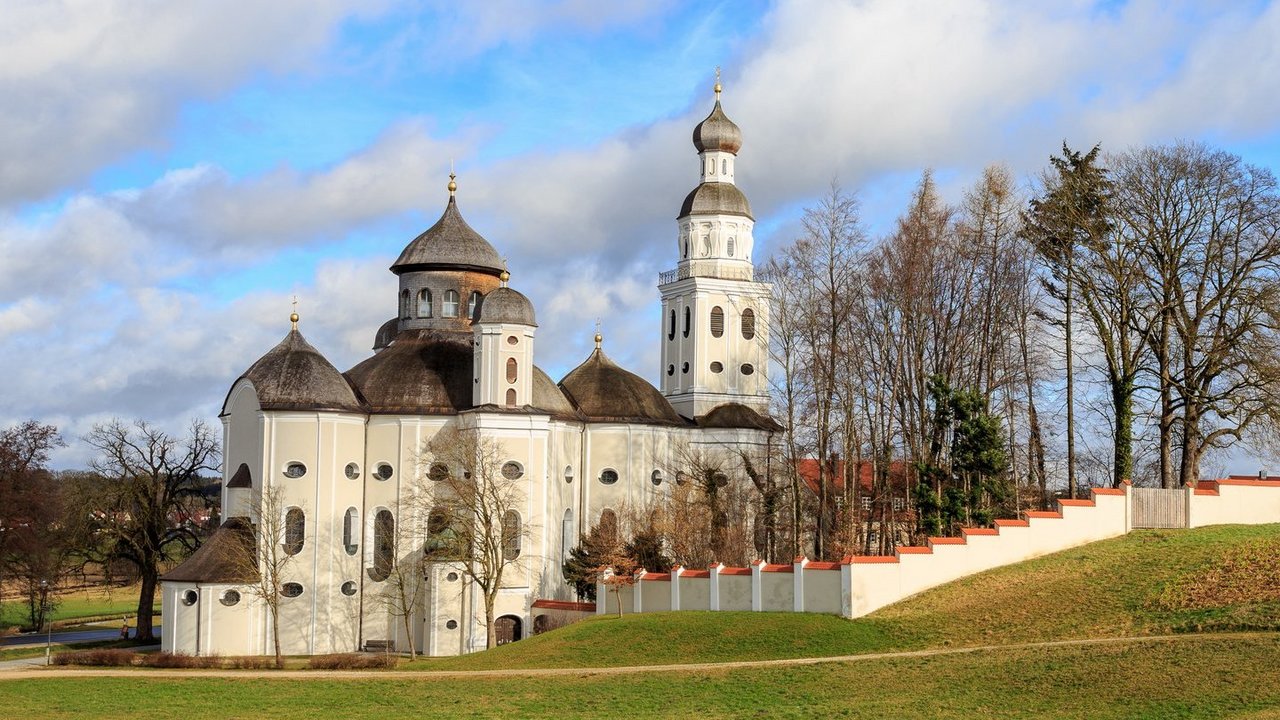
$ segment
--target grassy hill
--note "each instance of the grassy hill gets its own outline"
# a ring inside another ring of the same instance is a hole
[[[921,594],[857,620],[806,614],[731,612],[682,612],[598,617],[489,651],[457,658],[423,660],[408,666],[430,670],[643,665],[841,655],[894,650],[1018,643],[1050,640],[1148,635],[1205,630],[1280,629],[1280,525],[1211,527],[1187,531],[1142,531],[969,577]]]

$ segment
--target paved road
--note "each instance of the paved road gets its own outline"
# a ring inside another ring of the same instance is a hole
[[[78,643],[114,640],[119,638],[119,628],[110,628],[53,632],[51,638],[54,643]],[[0,647],[8,647],[30,645],[43,645],[46,641],[46,635],[42,633],[34,633],[30,634],[22,634],[0,639]],[[159,637],[158,629],[154,632]]]

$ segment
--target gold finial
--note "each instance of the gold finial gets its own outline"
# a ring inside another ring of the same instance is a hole
[[[450,165],[450,172],[449,176],[450,180],[447,186],[450,196],[453,197],[457,189],[456,179],[456,175],[454,171],[454,162],[451,158]]]
[[[294,295],[292,301],[292,306],[293,310],[290,316],[290,319],[292,330],[297,330],[297,325],[300,318],[297,312],[298,299],[296,295]]]
[[[603,337],[601,333],[601,323],[598,317],[595,324],[596,330],[594,338],[595,346],[597,350],[601,349]]]
[[[716,100],[719,101],[719,97],[722,91],[722,86],[720,80],[721,71],[720,66],[716,66],[715,73],[716,77],[716,81],[714,87],[714,91],[716,96]]]
[[[499,278],[503,287],[507,287],[507,284],[510,278],[510,273],[505,269],[500,272]]]

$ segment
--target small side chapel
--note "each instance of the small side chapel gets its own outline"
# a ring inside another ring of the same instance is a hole
[[[499,252],[462,218],[453,173],[444,210],[437,222],[406,245],[389,270],[399,279],[394,315],[374,332],[371,356],[342,373],[303,337],[296,312],[284,340],[258,359],[231,385],[221,411],[225,457],[221,499],[225,523],[195,554],[163,577],[164,651],[192,654],[252,655],[273,653],[272,621],[265,604],[248,590],[257,578],[227,559],[229,547],[246,542],[261,554],[263,499],[269,492],[278,498],[286,534],[282,549],[291,556],[280,585],[279,632],[283,653],[297,655],[348,652],[374,647],[408,649],[408,640],[428,655],[456,655],[486,647],[485,614],[477,592],[451,562],[424,562],[426,602],[408,626],[377,600],[387,589],[384,553],[423,553],[423,547],[397,547],[390,537],[404,524],[428,525],[423,513],[397,510],[410,487],[431,487],[430,471],[420,463],[422,448],[441,432],[467,430],[492,440],[501,455],[503,477],[519,482],[517,563],[507,569],[497,603],[499,641],[519,640],[535,627],[543,601],[575,601],[573,588],[562,579],[561,565],[586,529],[622,507],[645,507],[676,481],[674,452],[681,446],[733,453],[765,447],[779,427],[768,415],[769,284],[754,280],[751,207],[734,180],[742,132],[723,112],[717,80],[713,110],[692,132],[699,160],[699,184],[686,196],[677,218],[677,267],[660,275],[660,388],[609,360],[598,332],[593,353],[557,383],[536,365],[538,318],[530,300],[513,287]]]

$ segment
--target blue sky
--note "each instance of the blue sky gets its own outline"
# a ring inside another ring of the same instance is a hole
[[[138,416],[178,429],[191,417],[213,419],[233,378],[285,334],[291,295],[299,295],[304,334],[344,371],[368,354],[374,331],[395,309],[395,281],[386,269],[404,245],[439,215],[451,159],[459,172],[459,204],[467,219],[509,259],[514,285],[535,300],[540,320],[538,363],[557,378],[586,356],[596,316],[603,319],[609,354],[646,377],[657,377],[656,273],[675,264],[675,212],[698,178],[688,132],[710,108],[714,67],[724,66],[725,109],[745,131],[737,176],[757,215],[757,260],[795,236],[798,214],[836,178],[860,195],[871,234],[888,231],[923,168],[932,167],[953,200],[991,163],[1004,163],[1028,183],[1062,141],[1112,150],[1179,139],[1202,139],[1274,169],[1280,166],[1280,9],[1273,3],[1061,2],[878,0],[690,3],[586,0],[346,3],[328,0],[49,3],[6,0],[0,39],[0,280],[0,426],[31,416],[59,424],[73,443],[58,459],[67,466],[86,459],[74,440],[98,420]]]

